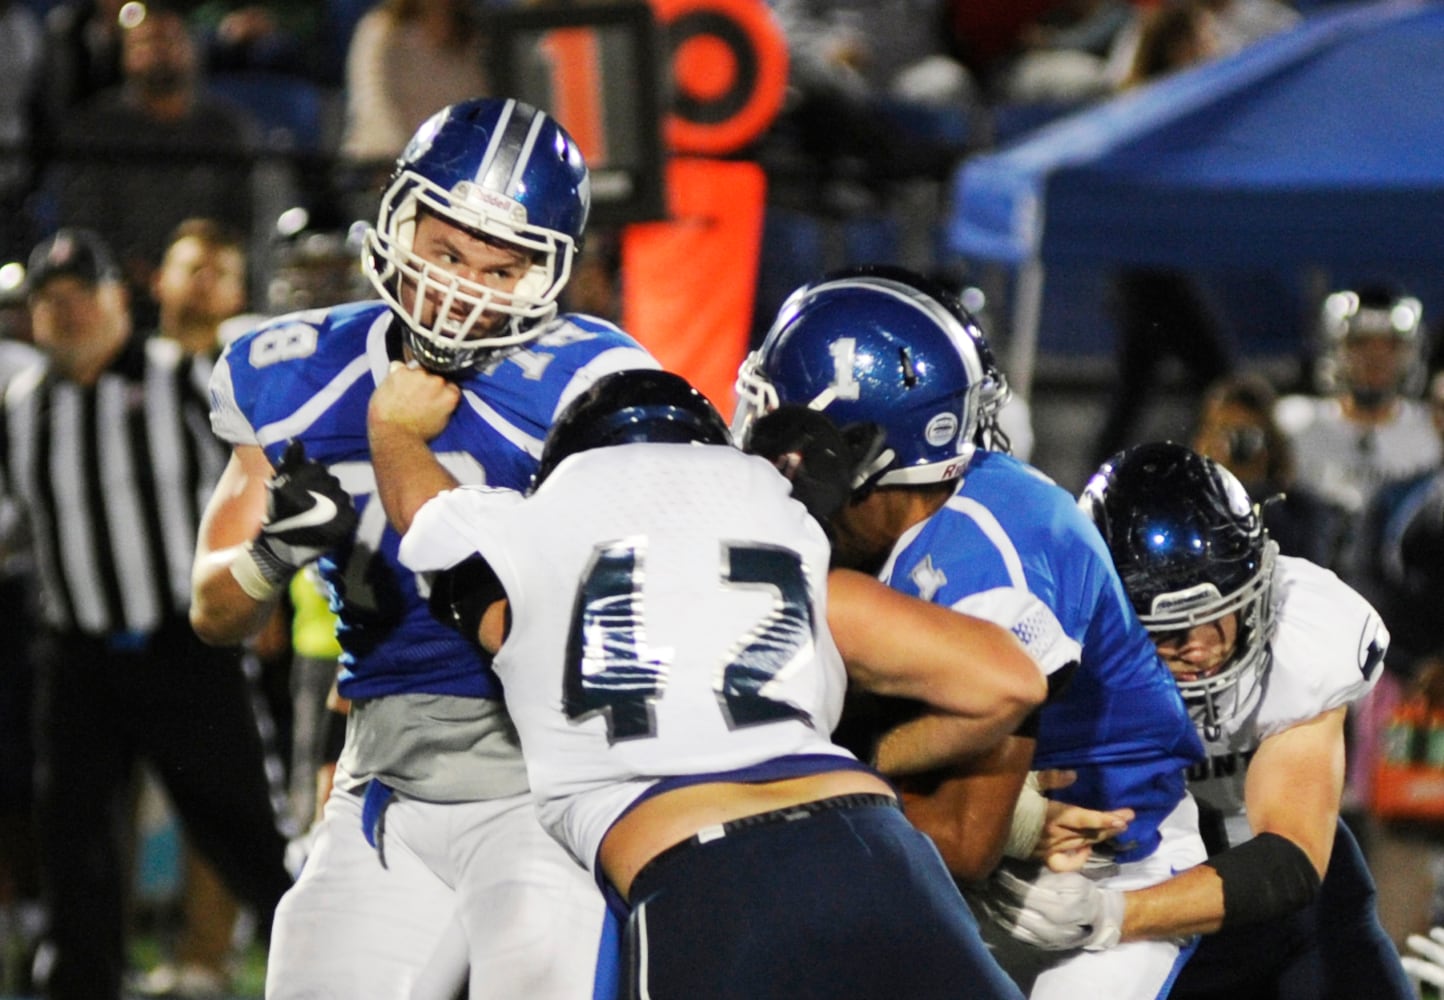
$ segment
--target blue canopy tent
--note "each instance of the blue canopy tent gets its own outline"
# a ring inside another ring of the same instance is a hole
[[[958,172],[946,238],[950,249],[970,260],[999,262],[1017,268],[1009,375],[1022,392],[1028,393],[1034,368],[1044,273],[1047,264],[1082,263],[1184,267],[1439,266],[1444,269],[1444,2],[1395,0],[1316,15],[1295,29],[1228,57],[1130,92],[1054,123],[1010,147],[974,158]]]

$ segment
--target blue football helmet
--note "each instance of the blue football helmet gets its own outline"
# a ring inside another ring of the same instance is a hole
[[[638,443],[688,443],[729,446],[733,445],[729,427],[710,401],[683,377],[663,370],[635,369],[612,373],[599,378],[590,388],[570,402],[557,417],[546,438],[532,488],[538,488],[563,460],[574,454],[591,449]]]
[[[1236,612],[1239,619],[1234,655],[1212,676],[1178,682],[1182,696],[1207,737],[1216,740],[1222,721],[1248,711],[1261,691],[1274,626],[1273,579],[1277,548],[1264,527],[1261,512],[1236,477],[1221,465],[1176,443],[1162,442],[1136,446],[1113,457],[1098,470],[1082,492],[1079,504],[1102,532],[1128,595],[1146,628],[1156,636],[1180,632]]]
[[[975,451],[986,400],[999,408],[1004,397],[979,349],[981,335],[962,306],[942,301],[895,269],[864,269],[831,276],[797,290],[786,300],[760,348],[743,361],[737,381],[738,404],[733,434],[744,447],[753,421],[787,402],[825,412],[838,426],[869,421],[885,429],[885,447],[868,481],[879,486],[936,483],[960,478]]]
[[[569,279],[591,206],[589,173],[578,147],[562,127],[546,113],[514,100],[487,98],[458,103],[440,110],[419,128],[402,153],[382,200],[377,226],[367,232],[364,268],[372,284],[403,322],[409,348],[426,368],[441,373],[460,371],[476,363],[483,353],[528,341],[539,333],[541,322],[555,314],[558,298]],[[453,274],[419,256],[413,249],[417,221],[424,210],[479,237],[495,239],[531,251],[535,261],[512,292],[504,293]],[[511,318],[504,326],[484,334],[474,329],[485,313],[503,313]],[[423,319],[428,300],[435,306],[429,323]],[[408,284],[413,293],[408,307],[401,293]]]

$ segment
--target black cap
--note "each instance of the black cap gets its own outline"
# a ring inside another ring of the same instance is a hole
[[[51,278],[62,276],[73,276],[92,285],[120,279],[121,274],[109,249],[97,234],[87,229],[63,228],[42,242],[32,251],[27,270],[27,282],[30,293],[36,292]]]

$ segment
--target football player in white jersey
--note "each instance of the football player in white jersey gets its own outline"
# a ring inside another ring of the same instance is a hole
[[[642,999],[957,997],[1022,998],[982,944],[978,929],[932,843],[905,821],[891,784],[829,740],[848,681],[923,703],[967,725],[976,751],[997,743],[1043,700],[1046,679],[1018,641],[1001,627],[904,596],[859,573],[828,573],[829,540],[769,461],[737,451],[717,410],[681,377],[663,372],[624,372],[605,377],[564,411],[550,433],[531,495],[480,487],[449,490],[419,507],[403,540],[402,561],[432,577],[432,608],[493,654],[544,825],[628,910],[626,995]],[[426,468],[424,423],[411,411],[373,412],[371,422],[382,485]]]
[[[1159,885],[1119,894],[1072,873],[1054,874],[1000,904],[1020,935],[1045,947],[1083,947],[1108,936],[1128,940],[1205,934],[1168,995],[1173,998],[1367,997],[1406,1000],[1412,995],[1396,951],[1377,921],[1374,885],[1356,843],[1338,815],[1344,775],[1346,708],[1371,691],[1382,671],[1389,634],[1373,607],[1331,572],[1306,560],[1278,555],[1257,507],[1230,471],[1181,445],[1164,441],[1132,447],[1104,464],[1086,486],[1079,503],[1101,529],[1134,605],[1176,680],[1209,753],[1205,763],[1190,770],[1190,791],[1199,802],[1211,858]]]
[[[574,141],[549,115],[514,100],[489,98],[449,105],[420,127],[400,158],[363,252],[364,270],[380,299],[277,317],[228,345],[211,381],[213,430],[233,446],[232,460],[206,511],[194,570],[192,624],[208,642],[235,642],[263,621],[296,568],[314,560],[331,593],[342,651],[338,691],[352,705],[336,781],[298,881],[279,906],[267,967],[268,998],[453,997],[470,964],[470,998],[584,1000],[592,996],[606,912],[599,892],[535,820],[517,740],[488,658],[431,616],[416,577],[398,562],[399,539],[377,494],[366,424],[368,406],[393,366],[432,374],[447,405],[432,443],[442,456],[441,483],[478,482],[521,489],[531,482],[547,428],[563,405],[609,371],[657,364],[632,338],[602,319],[557,311],[589,215],[589,172]]]
[[[1322,347],[1318,380],[1325,396],[1286,396],[1276,404],[1276,421],[1293,446],[1298,482],[1340,512],[1340,529],[1325,564],[1354,586],[1366,564],[1368,539],[1363,537],[1364,520],[1381,488],[1434,469],[1444,456],[1426,406],[1417,397],[1425,353],[1421,303],[1384,287],[1334,292],[1325,299],[1320,320]]]

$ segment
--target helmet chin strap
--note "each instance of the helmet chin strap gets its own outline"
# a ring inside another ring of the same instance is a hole
[[[422,367],[435,374],[448,375],[467,370],[474,365],[480,350],[455,349],[449,352],[439,351],[426,339],[408,325],[403,324],[403,341],[409,353]]]
[[[1211,695],[1206,695],[1204,700],[1205,710],[1205,718],[1203,728],[1205,739],[1211,742],[1216,741],[1220,738],[1222,730],[1221,725],[1217,718],[1215,706]]]

